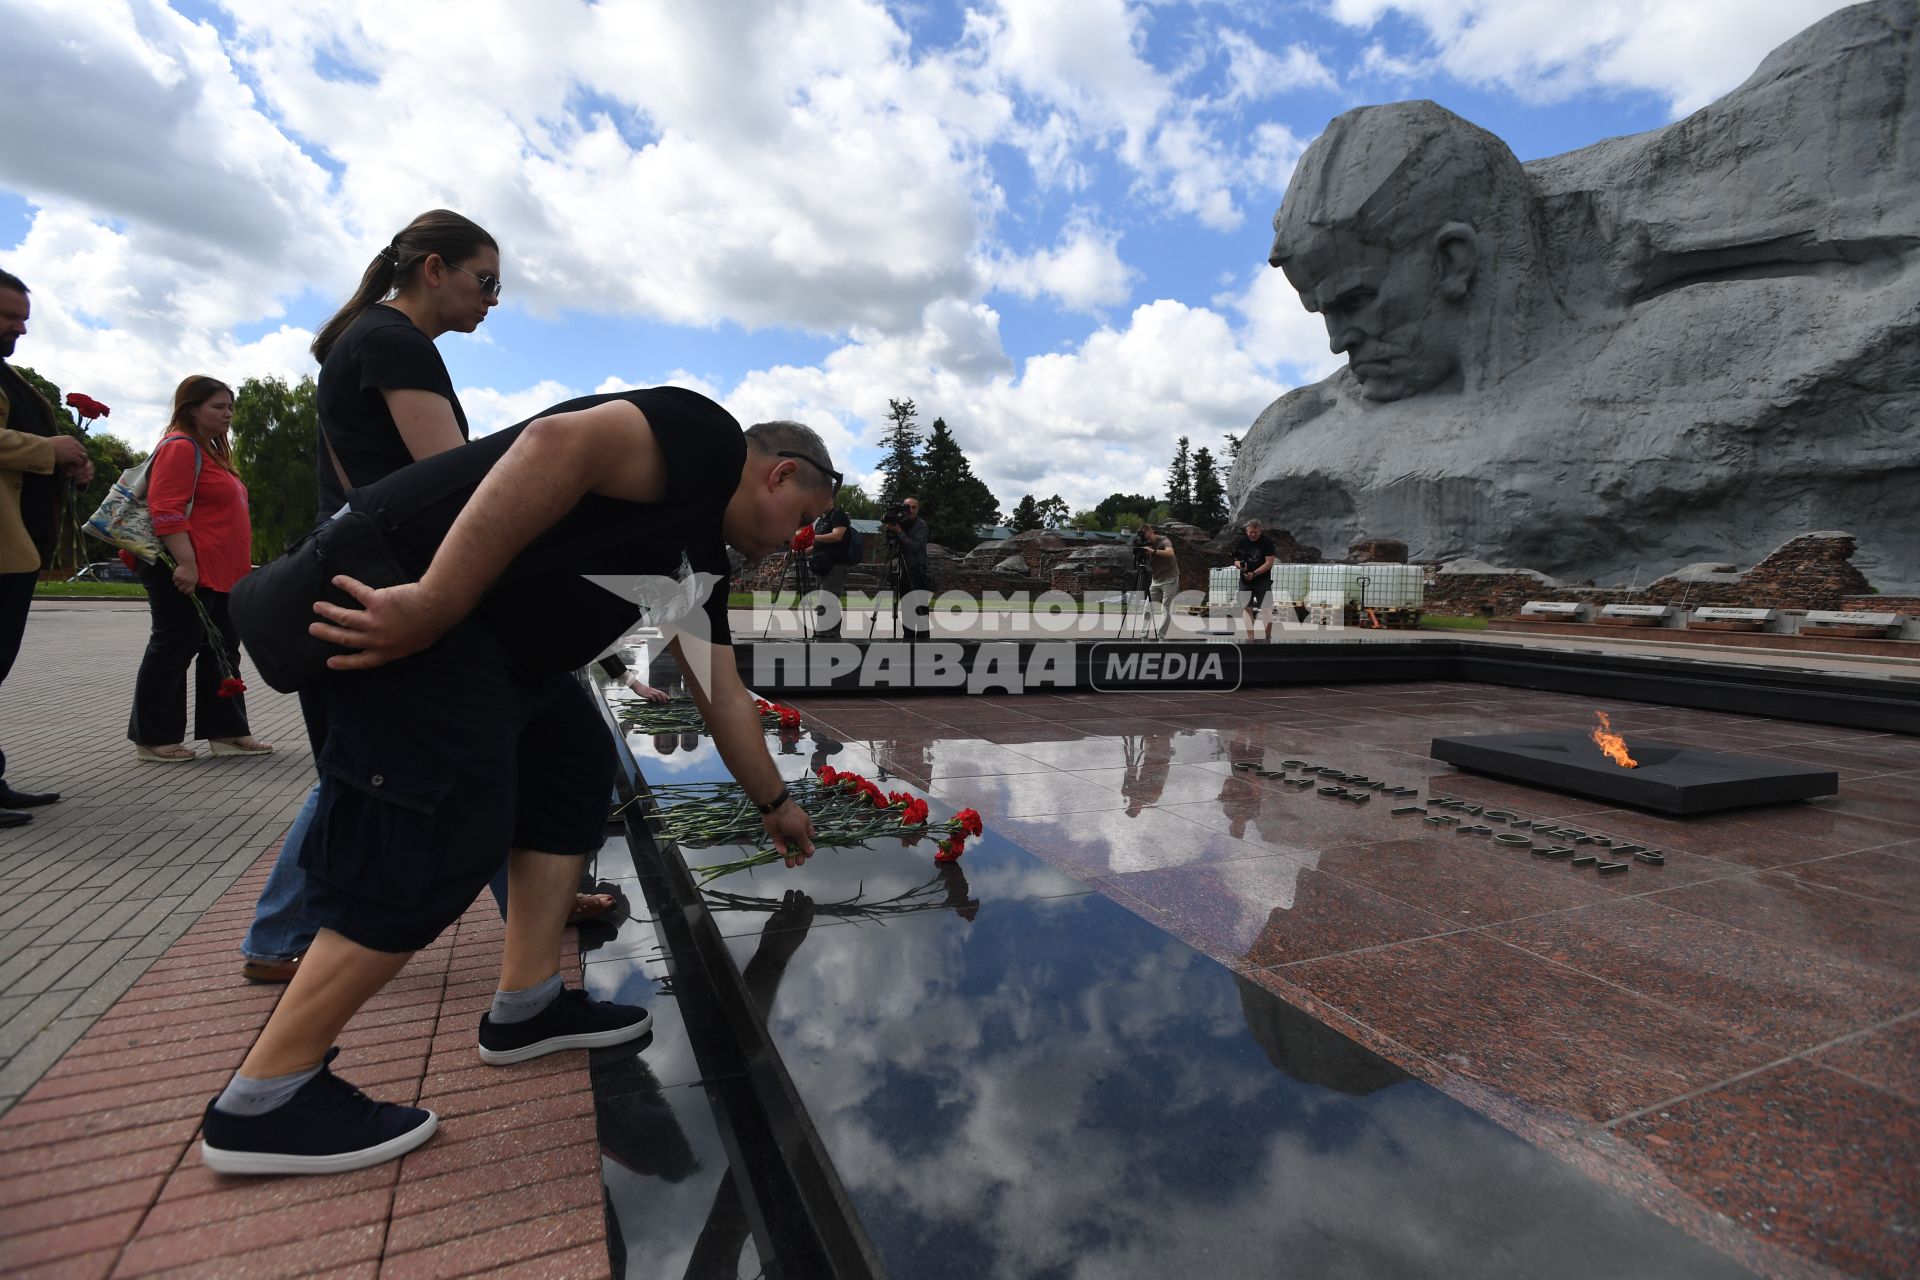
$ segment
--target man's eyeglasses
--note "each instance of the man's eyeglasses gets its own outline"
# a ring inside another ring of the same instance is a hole
[[[446,263],[453,269],[474,279],[485,294],[493,299],[501,296],[502,282],[498,276],[491,273],[477,274],[455,264]]]
[[[834,470],[807,454],[791,451],[778,451],[777,456],[783,458],[790,458],[807,462],[828,477],[830,481],[832,495],[836,497],[843,483],[842,473]]]

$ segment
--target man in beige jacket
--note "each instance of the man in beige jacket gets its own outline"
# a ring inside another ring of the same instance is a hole
[[[57,499],[53,477],[59,471],[83,486],[91,481],[93,468],[81,440],[56,431],[57,411],[6,363],[26,329],[30,310],[27,287],[15,276],[0,270],[0,683],[4,682],[17,656],[38,573],[54,539]],[[20,826],[31,819],[22,809],[56,801],[59,795],[18,792],[6,783],[6,755],[0,749],[0,827]]]

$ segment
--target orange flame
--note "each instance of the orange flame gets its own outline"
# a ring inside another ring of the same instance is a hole
[[[1591,739],[1609,759],[1622,768],[1634,768],[1638,765],[1629,753],[1622,735],[1612,732],[1608,715],[1603,711],[1595,711],[1600,724],[1591,731]]]

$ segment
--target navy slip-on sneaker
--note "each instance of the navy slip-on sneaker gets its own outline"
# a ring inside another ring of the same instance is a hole
[[[562,1050],[602,1048],[629,1042],[647,1034],[651,1028],[651,1015],[643,1008],[591,1000],[582,989],[565,989],[542,1012],[523,1022],[496,1024],[488,1014],[480,1022],[478,1053],[483,1062],[493,1065],[510,1065]]]
[[[262,1175],[339,1173],[371,1166],[396,1158],[428,1141],[437,1129],[438,1117],[430,1110],[372,1101],[353,1086],[331,1074],[328,1066],[339,1051],[330,1048],[318,1075],[306,1083],[284,1105],[256,1116],[236,1116],[208,1105],[203,1122],[202,1159],[207,1167],[224,1174]]]

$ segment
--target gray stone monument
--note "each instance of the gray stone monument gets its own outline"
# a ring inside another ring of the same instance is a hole
[[[1808,529],[1847,527],[1860,535],[1859,565],[1884,589],[1920,585],[1920,115],[1915,0],[1877,0],[1835,13],[1775,51],[1739,89],[1667,127],[1521,165],[1501,140],[1428,101],[1363,108],[1340,115],[1304,154],[1277,214],[1270,258],[1324,323],[1347,368],[1275,400],[1252,425],[1230,485],[1234,521],[1257,515],[1321,546],[1368,537],[1404,538],[1416,559],[1469,556],[1602,581],[1704,560],[1752,563],[1786,538]]]

